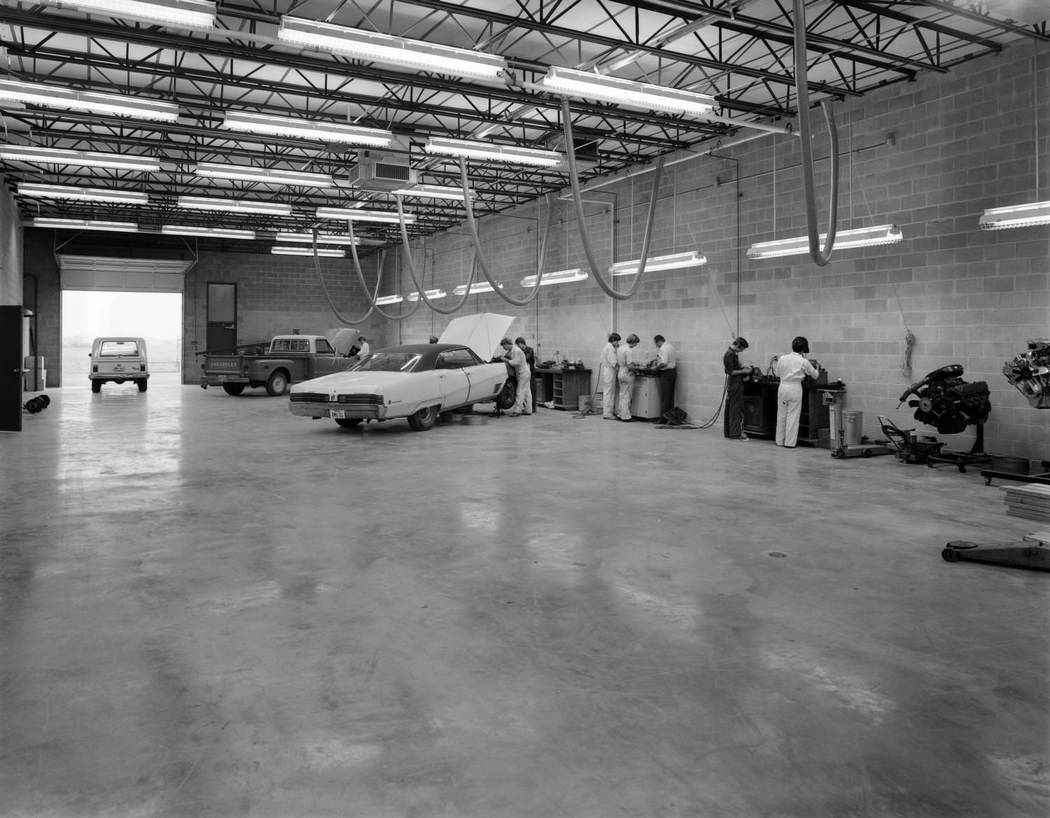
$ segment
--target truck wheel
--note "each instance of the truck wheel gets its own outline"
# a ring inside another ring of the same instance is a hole
[[[266,384],[266,388],[269,395],[274,396],[278,396],[282,395],[287,391],[289,380],[287,373],[283,370],[279,369],[271,373]]]
[[[148,381],[145,379],[139,379],[136,381],[139,392],[146,392],[148,385]]]
[[[242,383],[227,383],[223,385],[223,390],[229,395],[234,396],[238,396],[242,394],[246,385]]]
[[[91,380],[91,388],[93,393],[100,393],[102,385],[102,382],[98,380]]]
[[[419,410],[408,417],[408,421],[411,428],[415,431],[425,431],[431,428],[435,425],[439,413],[438,406],[430,406]]]
[[[337,425],[343,428],[355,428],[361,424],[362,419],[358,418],[351,418],[347,419],[334,419]]]

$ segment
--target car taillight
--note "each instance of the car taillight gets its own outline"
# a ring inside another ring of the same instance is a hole
[[[140,367],[140,371],[144,372],[146,371],[146,367],[145,364],[141,364]]]
[[[98,365],[93,365],[92,367],[92,371],[94,372],[98,372]]]

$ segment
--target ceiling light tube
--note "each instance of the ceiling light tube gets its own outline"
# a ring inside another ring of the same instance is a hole
[[[287,246],[275,246],[271,248],[271,254],[298,256],[315,256],[314,248],[309,247]],[[319,257],[324,257],[341,258],[346,256],[346,250],[339,248],[326,248],[318,247],[315,254]]]
[[[564,270],[542,274],[540,281],[540,286],[567,283],[572,283],[585,280],[589,278],[589,274],[578,268]],[[521,279],[521,286],[526,287],[532,287],[536,286],[537,276],[531,275]]]
[[[1043,201],[1034,203],[987,209],[982,214],[979,223],[980,229],[993,230],[1044,225],[1050,224],[1050,201]]]
[[[334,187],[334,178],[327,174],[247,166],[229,165],[220,163],[204,162],[196,165],[193,170],[196,175],[215,178],[261,182],[269,184],[294,185],[313,187]]]
[[[429,300],[436,300],[445,298],[447,295],[446,291],[439,289],[424,290],[425,297]],[[407,296],[407,301],[418,301],[420,297],[419,291],[409,292]]]
[[[197,28],[207,28],[215,26],[216,4],[208,0],[164,0],[164,2],[145,2],[141,0],[57,0],[56,5],[75,8],[90,13],[102,13],[121,18],[130,18],[150,22]]]
[[[290,216],[292,212],[292,205],[281,203],[239,199],[229,199],[187,196],[179,196],[177,200],[177,206],[190,209],[286,216]]]
[[[897,225],[887,224],[872,227],[838,232],[832,250],[842,250],[861,247],[899,243],[904,239],[901,230]],[[760,259],[809,254],[809,240],[807,235],[786,239],[755,243],[748,248],[746,256],[751,259]],[[819,241],[823,244],[827,235],[821,233]]]
[[[433,72],[485,79],[495,79],[506,69],[506,62],[502,57],[473,50],[452,47],[349,27],[283,15],[278,33],[279,40],[363,59],[396,64]]]
[[[494,287],[487,282],[476,282],[470,286],[470,294],[476,294],[494,292]],[[467,289],[466,285],[458,285],[453,291],[455,295],[461,296],[466,293]],[[501,282],[497,282],[496,285],[500,290],[504,286]]]
[[[110,189],[92,188],[34,183],[20,183],[17,188],[18,195],[34,198],[75,200],[131,204],[147,204],[149,198],[148,193]]]
[[[543,167],[555,167],[562,163],[563,155],[557,151],[523,148],[485,142],[437,137],[430,137],[423,147],[427,153],[468,158],[480,161],[493,162],[502,162]]]
[[[462,187],[430,185],[424,185],[420,184],[413,187],[394,190],[393,193],[397,195],[418,197],[423,198],[431,198],[464,201],[464,196]],[[471,193],[472,198],[475,194]]]
[[[703,94],[584,71],[552,66],[540,83],[547,89],[560,94],[613,103],[626,106],[697,116],[703,116],[711,111],[716,103],[713,97]]]
[[[223,228],[216,228],[174,225],[165,225],[160,228],[161,233],[166,235],[189,236],[251,240],[257,239],[255,231]]]
[[[645,272],[692,267],[706,264],[707,258],[696,251],[690,251],[670,255],[650,257],[646,260]],[[612,276],[621,276],[637,274],[640,263],[640,259],[614,263],[609,270]]]
[[[359,209],[351,209],[320,207],[315,210],[317,218],[326,219],[356,221],[369,221],[383,223],[399,223],[399,216],[397,212]],[[405,224],[413,224],[417,220],[415,215],[406,213],[404,217]]]
[[[334,234],[318,232],[316,238],[317,244],[360,245],[367,242],[359,237],[355,236],[352,240],[348,235],[342,234]],[[314,239],[314,234],[309,232],[297,233],[281,232],[276,235],[276,241],[283,242],[313,243]]]
[[[0,101],[14,101],[44,106],[86,111],[96,114],[106,114],[172,122],[178,119],[178,106],[173,103],[124,95],[103,93],[15,80],[0,80]]]
[[[383,296],[375,298],[375,304],[380,306],[400,303],[404,300],[402,296],[398,294],[393,294],[391,295]]]
[[[138,224],[131,222],[122,222],[41,217],[30,220],[27,224],[32,227],[75,230],[88,230],[112,232],[139,232]]]
[[[63,165],[73,165],[85,167],[104,167],[145,172],[160,172],[160,160],[147,156],[123,155],[89,151],[71,150],[5,144],[0,146],[0,158],[9,161],[19,161],[40,164],[45,163]]]
[[[271,115],[244,111],[227,112],[221,127],[231,130],[265,135],[312,139],[328,142],[384,147],[390,146],[394,139],[393,133],[387,130],[330,122]]]

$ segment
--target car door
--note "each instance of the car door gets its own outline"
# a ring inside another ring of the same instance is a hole
[[[440,387],[442,394],[442,407],[449,409],[464,405],[469,402],[469,383],[464,365],[470,361],[466,349],[443,350],[438,354],[435,364],[435,371],[439,378]]]
[[[317,338],[316,343],[316,352],[312,377],[322,376],[347,369],[352,365],[348,358],[337,355],[336,351],[326,338]]]

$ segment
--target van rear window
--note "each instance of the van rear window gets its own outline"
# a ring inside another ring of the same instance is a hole
[[[99,355],[102,357],[138,357],[140,353],[137,342],[133,341],[106,341],[101,344]]]

